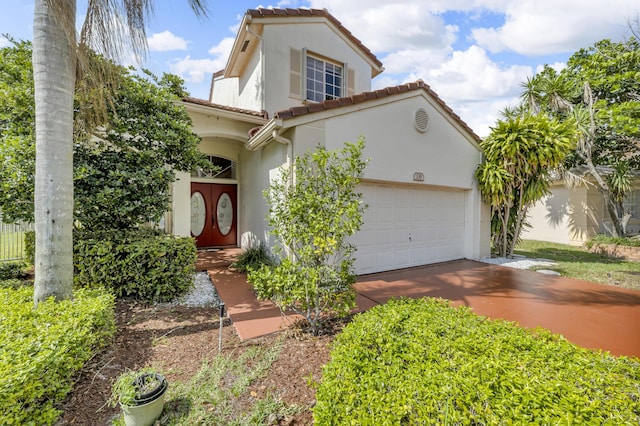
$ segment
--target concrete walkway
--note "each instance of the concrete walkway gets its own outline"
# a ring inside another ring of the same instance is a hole
[[[608,286],[472,261],[458,261],[363,276],[355,283],[357,310],[364,311],[393,297],[441,297],[452,301],[454,305],[467,305],[478,314],[517,322],[524,327],[544,327],[583,347],[608,351],[615,355],[640,356],[640,292]],[[257,300],[244,275],[231,271],[228,267],[241,249],[226,249],[212,252],[200,252],[198,258],[198,270],[207,270],[241,339],[248,339],[272,333],[289,325],[293,319],[289,316],[284,317],[272,303]]]

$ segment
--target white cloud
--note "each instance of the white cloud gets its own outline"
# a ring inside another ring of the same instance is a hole
[[[200,83],[204,81],[206,76],[222,68],[225,64],[220,65],[220,61],[211,59],[192,59],[188,54],[186,57],[176,60],[169,65],[171,73],[177,74],[187,82],[196,83]]]
[[[426,76],[434,89],[439,88],[438,92],[450,99],[475,101],[492,97],[511,96],[518,93],[520,83],[534,72],[530,66],[512,65],[506,65],[502,67],[488,57],[485,50],[476,46],[472,46],[467,51],[456,51],[448,60],[429,70],[425,70]]]
[[[2,48],[10,46],[12,44],[5,38],[0,36],[0,48]]]
[[[217,44],[209,49],[208,53],[221,60],[226,61],[231,51],[235,39],[231,37],[227,37],[223,39]]]
[[[430,6],[423,1],[418,0],[402,1],[386,1],[374,0],[370,1],[354,0],[345,1],[327,0],[311,0],[310,5],[315,8],[326,8],[347,28],[370,49],[377,52],[390,52],[395,50],[417,48],[427,48],[442,49],[455,41],[458,28],[454,26],[447,26],[441,16],[432,13]]]
[[[165,31],[163,32],[154,34],[147,39],[150,52],[151,51],[166,51],[183,50],[187,50],[188,42],[184,39],[180,37],[175,35],[169,31]]]
[[[218,71],[224,68],[231,49],[233,45],[234,39],[230,37],[222,39],[217,45],[210,48],[208,52],[213,58],[194,59],[189,55],[183,58],[175,59],[170,65],[171,72],[180,76],[188,83],[200,83],[204,81],[206,76]]]
[[[494,52],[511,51],[526,55],[538,55],[567,52],[572,52],[582,47],[586,47],[603,38],[622,39],[627,33],[627,21],[640,13],[640,4],[626,0],[520,0],[516,2],[509,2],[505,10],[505,23],[502,27],[476,28],[471,31],[478,44]]]
[[[567,67],[567,64],[564,62],[557,62],[550,64],[546,64],[547,65],[551,68],[558,72]],[[545,64],[539,64],[536,68],[535,72],[536,74],[542,71],[543,71]]]

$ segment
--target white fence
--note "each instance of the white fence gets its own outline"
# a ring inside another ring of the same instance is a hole
[[[2,222],[2,216],[0,213],[0,262],[12,261],[24,259],[24,251],[25,247],[24,242],[24,233],[27,231],[32,231],[34,228],[33,224],[25,223],[9,224]]]

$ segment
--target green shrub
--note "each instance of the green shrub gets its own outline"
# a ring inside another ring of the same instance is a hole
[[[600,234],[592,238],[585,243],[585,246],[589,249],[596,244],[610,244],[614,245],[636,247],[640,247],[640,238],[631,238],[615,237],[611,237]]]
[[[8,278],[10,279],[0,280],[0,288],[17,289],[23,287],[30,287],[33,291],[33,281],[21,279],[22,278]]]
[[[324,367],[322,379],[317,391],[314,418],[317,425],[333,425],[468,424],[472,425],[525,424],[594,424],[637,425],[640,418],[640,359],[613,356],[577,347],[559,336],[542,329],[526,330],[506,321],[495,321],[476,315],[468,307],[452,308],[447,301],[424,298],[420,300],[393,300],[356,317],[335,340],[330,363]]]
[[[30,265],[35,265],[35,231],[26,231],[24,234],[24,250],[26,262]]]
[[[92,238],[85,235],[77,235],[74,245],[74,264],[75,270],[74,281],[76,285],[84,287],[104,286],[112,290],[117,297],[130,297],[153,301],[169,301],[187,292],[193,285],[193,277],[197,252],[194,239],[174,237],[169,235],[156,235],[151,231],[94,234]]]
[[[265,243],[260,241],[260,246],[248,248],[239,255],[238,254],[236,261],[230,266],[239,272],[243,273],[259,269],[262,265],[271,266],[275,266],[276,261],[269,251]]]
[[[46,425],[55,423],[60,411],[54,406],[63,400],[73,386],[72,377],[98,349],[109,341],[115,330],[114,309],[114,297],[103,290],[76,290],[74,299],[56,303],[51,300],[40,304],[37,310],[33,308],[33,288],[22,288],[17,290],[0,289],[0,303],[3,308],[0,312],[0,360],[0,425]]]
[[[0,262],[0,281],[12,279],[16,279],[24,277],[23,269],[26,265],[22,262]]]

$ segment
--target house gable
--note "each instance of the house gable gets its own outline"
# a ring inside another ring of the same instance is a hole
[[[370,78],[374,78],[384,70],[381,63],[373,53],[332,15],[325,9],[261,9],[251,9],[246,12],[241,23],[228,60],[223,72],[225,78],[237,77],[241,75],[249,57],[254,53],[262,37],[265,25],[289,25],[301,23],[305,25],[317,23],[327,24],[331,29],[337,35],[366,61],[371,66],[371,73]]]
[[[362,93],[347,97],[316,103],[312,103],[279,111],[274,114],[274,119],[286,120],[290,120],[290,125],[294,125],[295,121],[293,119],[301,117],[300,123],[310,119],[315,119],[309,114],[317,114],[325,111],[331,114],[344,114],[349,112],[348,106],[354,106],[359,109],[363,107],[366,103],[387,98],[396,97],[416,91],[422,91],[435,107],[439,109],[443,115],[447,116],[450,122],[455,126],[459,127],[462,132],[476,145],[482,140],[425,82],[421,80],[417,80],[416,82],[399,85]],[[338,111],[341,107],[343,111]]]
[[[360,94],[354,96],[296,107],[277,112],[272,120],[263,127],[255,131],[245,145],[248,150],[258,149],[277,139],[277,135],[284,135],[293,141],[294,155],[300,155],[320,144],[330,148],[336,148],[346,141],[355,141],[360,135],[366,138],[366,154],[371,160],[364,177],[371,180],[419,184],[464,189],[473,188],[473,172],[482,159],[479,144],[480,139],[422,80],[412,83]],[[419,111],[431,121],[428,129],[418,129],[415,120]]]
[[[383,71],[381,62],[335,18],[325,10],[311,9],[259,9],[247,11],[241,24],[225,69],[213,76],[210,101],[245,108],[273,112],[309,102],[321,101],[333,97],[341,97],[370,90],[372,77]]]

